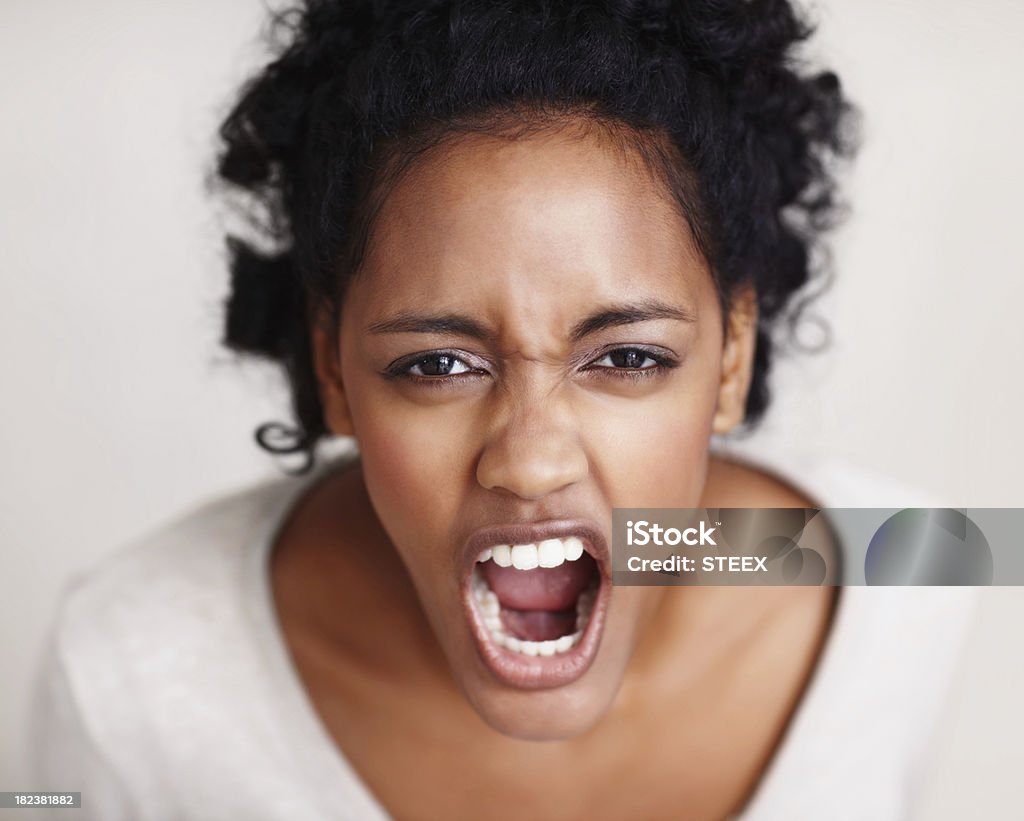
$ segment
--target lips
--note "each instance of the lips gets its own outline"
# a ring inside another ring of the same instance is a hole
[[[534,689],[563,686],[582,676],[593,662],[599,646],[610,592],[610,559],[607,542],[599,528],[584,520],[550,520],[484,528],[474,533],[466,542],[462,555],[463,602],[465,613],[481,657],[498,681],[517,688]]]

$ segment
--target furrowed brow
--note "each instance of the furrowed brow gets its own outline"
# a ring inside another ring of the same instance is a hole
[[[586,336],[607,328],[647,321],[663,319],[669,319],[693,323],[697,316],[690,310],[682,306],[673,305],[656,300],[646,300],[640,303],[611,306],[599,311],[580,321],[572,330],[571,335],[572,342],[578,342]]]
[[[367,330],[374,334],[401,333],[426,333],[459,335],[487,341],[494,335],[478,322],[467,316],[456,314],[430,315],[404,314],[370,324]]]

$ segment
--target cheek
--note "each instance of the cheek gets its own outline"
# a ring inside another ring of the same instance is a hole
[[[697,507],[702,496],[707,467],[708,448],[717,396],[714,381],[708,378],[698,381],[680,374],[674,386],[633,405],[623,405],[606,412],[600,417],[591,448],[594,471],[605,490],[612,507]]]
[[[370,384],[355,384],[352,395],[358,398],[349,405],[357,435],[367,489],[379,517],[390,537],[403,553],[421,544],[425,546],[445,541],[456,518],[461,490],[464,485],[465,463],[468,450],[464,426],[454,424],[447,415],[443,421],[435,414],[391,398],[386,390]]]

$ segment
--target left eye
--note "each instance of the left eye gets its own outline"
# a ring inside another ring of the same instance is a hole
[[[462,360],[450,354],[436,354],[421,358],[409,366],[408,372],[414,376],[433,377],[456,375],[470,372],[471,368]]]
[[[618,369],[626,369],[643,370],[657,366],[659,362],[644,350],[628,348],[624,348],[611,351],[592,364],[598,367],[604,367]]]

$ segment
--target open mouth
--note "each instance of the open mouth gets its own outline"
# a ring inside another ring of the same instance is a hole
[[[607,596],[603,539],[590,533],[548,534],[547,538],[511,543],[494,543],[478,549],[469,574],[466,601],[471,623],[482,653],[494,673],[505,682],[520,687],[551,687],[567,683],[585,672],[596,654]]]

